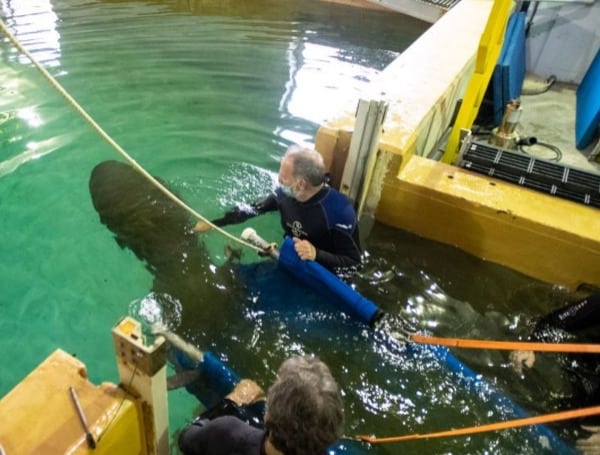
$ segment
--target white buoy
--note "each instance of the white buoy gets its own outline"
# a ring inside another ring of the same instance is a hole
[[[261,249],[275,259],[278,259],[279,253],[276,248],[275,244],[268,242],[258,235],[254,229],[249,227],[244,230],[241,235],[242,239],[251,243]]]

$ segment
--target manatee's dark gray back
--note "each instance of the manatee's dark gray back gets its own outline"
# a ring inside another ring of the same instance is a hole
[[[101,220],[115,235],[115,239],[120,246],[132,250],[154,275],[152,291],[161,299],[180,302],[182,313],[181,331],[192,330],[205,333],[220,330],[220,321],[226,320],[233,305],[242,301],[235,271],[230,267],[221,267],[217,270],[211,266],[210,258],[203,245],[192,231],[193,222],[187,212],[152,184],[147,178],[127,164],[116,161],[105,161],[95,167],[90,175],[89,188],[93,204]]]
[[[197,248],[195,235],[191,231],[192,223],[187,212],[162,192],[144,176],[129,165],[121,162],[112,160],[100,163],[93,169],[89,182],[89,188],[93,204],[102,222],[115,234],[115,239],[121,247],[131,249],[139,259],[146,261],[150,268],[158,267],[170,256],[186,250]]]

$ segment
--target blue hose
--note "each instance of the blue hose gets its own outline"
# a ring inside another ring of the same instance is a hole
[[[407,345],[409,352],[416,354],[418,347],[428,349],[445,365],[447,369],[455,374],[461,384],[468,390],[483,398],[492,404],[495,408],[508,410],[513,414],[514,418],[525,418],[530,417],[530,414],[501,391],[485,380],[462,362],[445,347],[429,345],[425,346],[411,343]],[[540,438],[544,438],[551,447],[553,453],[564,455],[577,453],[575,449],[567,444],[564,440],[559,437],[546,425],[539,424],[531,427],[531,431],[536,433]]]
[[[173,346],[171,347],[169,358],[177,373],[194,371],[198,373],[198,377],[192,382],[185,386],[186,390],[193,395],[207,408],[211,408],[221,401],[223,397],[230,393],[241,378],[219,360],[216,356],[209,352],[204,352],[202,360],[199,363],[195,360],[191,359],[182,351]]]
[[[364,297],[350,286],[317,262],[313,261],[303,261],[296,252],[291,238],[286,238],[281,247],[278,262],[279,266],[292,274],[305,285],[317,291],[320,295],[337,304],[340,309],[367,324],[372,326],[382,312],[373,302]]]
[[[303,283],[330,300],[337,303],[342,310],[372,326],[374,322],[382,313],[376,305],[322,266],[314,261],[304,261],[300,259],[294,248],[292,239],[286,238],[281,246],[278,265]],[[435,356],[443,362],[447,369],[456,374],[460,381],[467,389],[479,394],[485,394],[487,399],[499,409],[505,409],[511,411],[516,418],[522,418],[530,416],[527,412],[504,394],[483,379],[458,359],[447,349],[436,346],[427,346]],[[537,425],[531,428],[540,437],[545,439],[552,448],[554,453],[567,454],[576,454],[575,450],[567,444],[545,425]],[[417,347],[410,342],[408,346],[410,352],[416,353]]]
[[[296,279],[330,301],[335,302],[340,309],[358,320],[371,326],[382,312],[377,306],[319,264],[313,261],[302,261],[294,250],[293,241],[288,238],[282,244],[278,262],[278,266],[289,273]],[[528,417],[527,412],[498,389],[478,375],[450,352],[446,347],[407,343],[407,354],[418,357],[427,352],[432,353],[450,372],[454,373],[460,383],[468,390],[488,401],[490,405],[512,414],[517,418]],[[207,408],[215,404],[215,398],[222,398],[231,391],[239,380],[237,375],[210,353],[205,353],[203,361],[198,365],[185,365],[184,359],[180,359],[180,365],[200,371],[204,379],[203,386],[212,389],[212,399],[207,391],[194,393]],[[575,449],[567,444],[545,425],[536,425],[530,429],[539,439],[543,438],[547,446],[551,447],[552,453],[569,454],[576,454]],[[336,443],[327,450],[328,455],[359,455],[368,453],[368,449],[359,442],[343,440]],[[243,277],[259,286],[269,284],[273,291],[273,276],[267,272],[265,277],[253,275],[257,273],[256,267],[242,267],[239,271]]]

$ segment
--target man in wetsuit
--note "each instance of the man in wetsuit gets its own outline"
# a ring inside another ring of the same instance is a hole
[[[179,437],[179,446],[184,455],[324,455],[326,448],[337,440],[343,434],[343,405],[337,384],[326,365],[315,357],[297,356],[288,359],[280,366],[277,381],[268,389],[267,400],[267,409],[264,418],[264,430],[245,422],[239,417],[246,412],[224,412],[225,415],[217,415],[224,407],[217,404],[217,411],[211,409],[199,417],[183,430]],[[242,381],[226,399],[239,408],[255,403],[261,396],[261,389],[251,381]],[[224,408],[233,408],[230,404]]]
[[[596,344],[600,344],[600,292],[596,292],[585,298],[569,304],[554,311],[544,317],[537,323],[533,332],[530,337],[530,341],[559,342],[572,342]],[[596,354],[568,354],[560,357],[563,368],[569,373],[569,377],[574,386],[574,393],[570,399],[571,407],[583,407],[600,404],[600,356]],[[600,455],[600,427],[583,427],[595,434],[588,438],[582,438],[577,441],[577,448],[584,454],[589,455],[596,454]],[[530,368],[534,365],[536,355],[531,351],[516,351],[511,354],[511,359],[518,372],[522,371],[523,366]]]
[[[327,185],[325,168],[321,155],[314,150],[293,145],[287,150],[281,162],[278,179],[280,185],[267,198],[248,207],[238,207],[211,223],[220,226],[242,222],[254,216],[273,211],[279,210],[285,237],[293,237],[295,250],[302,260],[314,260],[333,272],[338,272],[355,268],[361,264],[361,253],[356,214],[349,200],[342,194]],[[194,229],[199,232],[211,229],[207,223],[198,222]]]
[[[554,342],[574,342],[595,344],[600,343],[600,292],[591,294],[587,297],[569,304],[554,311],[545,316],[538,322],[529,338],[531,341]],[[580,369],[579,373],[587,373],[581,378],[583,387],[582,394],[594,396],[598,393],[597,397],[600,401],[600,363],[597,356],[592,354],[571,354],[561,359],[567,364],[576,364]],[[516,351],[511,354],[511,359],[520,373],[523,366],[531,368],[536,360],[533,351]],[[582,403],[587,402],[587,399],[583,398]]]

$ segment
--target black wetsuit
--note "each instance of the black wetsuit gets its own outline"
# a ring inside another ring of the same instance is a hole
[[[265,400],[246,405],[238,405],[228,398],[223,398],[221,402],[203,413],[198,417],[180,433],[178,443],[183,455],[266,455],[264,447],[266,433],[263,427],[265,408]],[[315,455],[327,455],[323,452]]]
[[[196,420],[182,431],[179,437],[179,446],[183,454],[188,455],[265,455],[264,447],[265,431],[251,426],[233,416],[224,416],[209,420]]]
[[[228,213],[223,217],[212,222],[218,226],[240,223],[254,216],[273,211],[279,210],[281,215],[281,223],[284,230],[285,236],[294,237],[310,241],[317,250],[316,261],[330,270],[337,271],[355,267],[361,264],[361,254],[356,214],[350,202],[345,196],[329,186],[325,186],[307,202],[301,202],[283,193],[279,187],[264,200],[250,206],[238,207]]]
[[[586,298],[562,307],[547,315],[538,322],[530,338],[535,341],[585,343],[600,344],[600,292],[592,294]],[[564,368],[569,374],[569,378],[573,385],[574,395],[569,401],[572,406],[588,406],[592,404],[600,404],[600,355],[594,354],[571,354],[561,356],[561,362]]]

